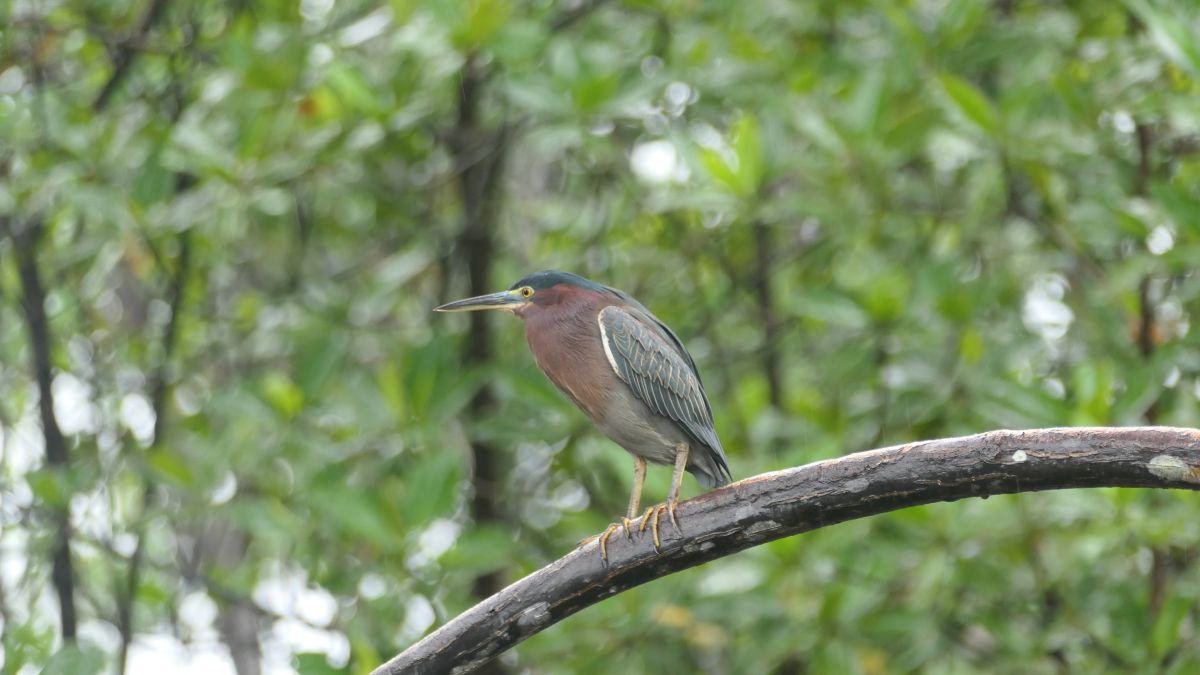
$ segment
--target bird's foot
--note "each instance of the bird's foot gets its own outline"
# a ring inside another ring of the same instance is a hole
[[[674,500],[669,502],[660,504],[656,506],[649,507],[641,519],[641,524],[638,529],[639,533],[644,532],[647,526],[650,526],[656,551],[660,549],[661,545],[659,530],[662,515],[664,511],[668,512],[672,524],[677,532],[681,532],[675,513],[678,500]]]
[[[607,563],[608,560],[607,545],[608,540],[611,536],[620,526],[617,523],[612,523],[599,536],[599,546],[602,563]]]
[[[579,546],[585,545],[597,540],[599,541],[601,557],[603,562],[607,562],[608,557],[607,552],[607,544],[611,536],[619,529],[623,528],[627,539],[632,542],[632,533],[635,522],[627,517],[622,517],[620,524],[616,523],[610,524],[602,533],[585,538],[579,542]]]
[[[627,540],[631,542],[633,539],[632,534],[634,523],[634,521],[627,517],[622,517],[622,526]]]

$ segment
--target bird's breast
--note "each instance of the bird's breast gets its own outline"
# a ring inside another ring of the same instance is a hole
[[[526,318],[526,337],[536,363],[558,389],[594,422],[604,419],[609,399],[616,377],[605,358],[598,326],[591,311],[561,311],[546,309]]]

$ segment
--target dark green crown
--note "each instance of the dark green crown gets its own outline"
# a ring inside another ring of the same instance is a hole
[[[546,270],[529,274],[512,285],[509,290],[520,288],[526,286],[532,287],[535,291],[542,290],[561,284],[597,291],[609,291],[606,287],[575,274],[556,270]]]

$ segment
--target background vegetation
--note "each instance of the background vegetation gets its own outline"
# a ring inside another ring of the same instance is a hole
[[[5,672],[165,671],[164,661],[201,672],[364,672],[488,592],[558,557],[623,511],[632,464],[543,380],[513,319],[433,316],[430,307],[553,266],[631,291],[681,334],[703,373],[736,478],[891,443],[1006,427],[1200,423],[1200,335],[1190,330],[1200,299],[1200,9],[1185,0],[859,0],[847,1],[595,0],[342,0],[6,0],[0,3],[0,592]],[[1096,490],[931,505],[774,543],[617,596],[520,645],[493,672],[572,673],[1196,672],[1200,667],[1200,502],[1195,495]],[[664,496],[669,471],[651,471],[647,500]]]

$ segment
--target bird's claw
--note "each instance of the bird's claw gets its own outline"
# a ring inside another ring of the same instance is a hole
[[[661,548],[661,538],[659,532],[662,513],[667,512],[674,528],[677,532],[681,532],[675,512],[678,501],[676,500],[671,502],[649,507],[640,518],[639,533],[645,532],[648,526],[650,527],[656,552]],[[626,524],[626,533],[629,534],[629,524]]]
[[[644,532],[646,528],[649,523],[649,518],[654,510],[653,506],[648,507],[641,517],[641,524],[638,529],[639,534],[640,533]]]
[[[607,529],[599,535],[599,546],[602,562],[603,563],[607,563],[608,559],[607,548],[607,542],[611,535],[620,527],[615,523],[608,525]]]
[[[634,528],[637,524],[637,533],[642,534],[649,526],[652,536],[655,550],[659,551],[661,547],[660,527],[662,515],[665,511],[669,515],[672,525],[677,532],[681,532],[675,511],[679,500],[675,500],[654,506],[648,507],[639,519],[631,519],[623,516],[620,523],[612,523],[599,535],[587,538],[580,542],[580,546],[598,539],[601,558],[604,563],[608,562],[607,544],[612,535],[619,529],[623,528],[626,539],[632,542]]]

